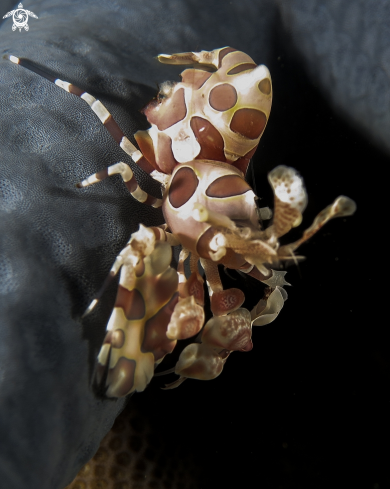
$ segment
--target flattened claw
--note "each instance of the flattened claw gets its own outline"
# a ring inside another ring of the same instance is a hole
[[[193,295],[190,296],[180,300],[176,305],[167,329],[167,337],[172,340],[177,340],[186,339],[196,335],[202,328],[204,321],[204,308],[197,304]]]
[[[219,316],[231,313],[240,307],[243,303],[245,299],[244,293],[239,289],[235,288],[231,288],[212,293],[214,294],[211,297],[211,309],[214,315]]]
[[[175,373],[183,377],[201,380],[210,380],[219,376],[230,353],[225,350],[223,352],[219,352],[215,349],[205,344],[193,343],[189,345],[182,351],[175,368]]]
[[[142,391],[153,377],[155,364],[161,361],[167,353],[171,352],[176,344],[176,340],[169,339],[165,333],[178,299],[178,276],[176,271],[170,267],[171,257],[171,246],[166,242],[156,240],[153,231],[140,225],[140,230],[133,234],[128,244],[115,261],[120,264],[121,272],[116,302],[107,327],[108,331],[98,357],[95,380],[100,385],[107,371],[106,397],[122,397],[134,391]]]
[[[263,326],[268,324],[275,320],[278,315],[283,307],[284,303],[287,298],[287,292],[282,288],[277,286],[271,293],[268,297],[261,299],[256,306],[252,309],[251,314],[252,322],[252,326]]]
[[[202,343],[220,349],[225,349],[231,351],[248,351],[252,349],[251,332],[251,315],[247,309],[241,308],[228,315],[218,317],[218,315],[210,319],[206,324],[201,337]]]
[[[204,282],[201,276],[197,272],[193,272],[189,278],[184,282],[182,287],[180,283],[179,288],[180,296],[183,297],[193,296],[197,304],[204,306],[204,293],[203,284]]]

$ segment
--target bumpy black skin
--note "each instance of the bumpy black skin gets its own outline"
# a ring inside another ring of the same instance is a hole
[[[110,137],[86,104],[32,73],[0,59],[0,307],[0,486],[9,489],[62,489],[92,455],[125,402],[98,399],[90,388],[94,359],[102,341],[116,290],[112,286],[93,315],[82,321],[80,316],[101,284],[114,259],[140,221],[147,225],[162,223],[162,214],[132,200],[118,177],[81,191],[73,186],[84,177],[118,161],[130,161]],[[260,150],[263,159],[260,167],[263,183],[267,171],[278,164],[290,164],[302,172],[309,190],[310,218],[341,192],[356,199],[350,177],[355,162],[331,160],[346,169],[344,177],[334,178],[330,159],[323,163],[324,174],[319,182],[316,149],[304,160],[306,145],[293,146],[315,122],[316,108],[305,118],[299,96],[305,99],[303,82],[292,90],[285,78],[283,50],[283,28],[293,34],[293,40],[331,100],[382,142],[389,131],[389,117],[375,98],[390,96],[383,60],[384,44],[376,44],[363,69],[375,78],[358,100],[357,83],[349,73],[358,57],[359,36],[376,28],[344,27],[348,8],[366,9],[359,21],[370,16],[370,5],[378,3],[376,26],[388,19],[381,11],[386,3],[372,0],[340,2],[340,11],[334,11],[331,2],[311,2],[242,0],[238,2],[187,0],[183,2],[106,0],[86,2],[36,1],[23,5],[40,17],[29,21],[30,32],[11,31],[12,19],[4,20],[0,30],[0,52],[27,58],[98,97],[111,111],[127,135],[149,126],[139,111],[156,93],[156,84],[174,77],[175,68],[158,64],[153,57],[159,54],[233,46],[270,67],[274,82],[275,104]],[[350,274],[357,269],[350,256],[350,243],[357,242],[361,228],[352,236],[348,223],[332,224],[335,235],[301,251],[309,256],[310,267],[301,266],[304,286],[299,290],[299,273],[289,280],[296,284],[279,327],[267,329],[253,356],[233,358],[224,375],[227,384],[220,391],[215,383],[194,383],[168,395],[143,393],[151,412],[168,402],[181,407],[184,396],[190,394],[191,421],[217,402],[232,413],[228,421],[205,416],[199,424],[208,427],[198,451],[213,465],[218,480],[227,464],[238,466],[227,477],[236,476],[238,485],[244,478],[242,467],[259,474],[258,460],[267,460],[262,470],[274,481],[274,464],[290,431],[279,432],[279,424],[286,412],[294,413],[290,426],[299,446],[301,427],[294,415],[313,429],[307,418],[313,411],[320,421],[343,418],[343,429],[349,423],[350,411],[341,414],[338,389],[329,403],[337,406],[337,412],[306,410],[305,400],[298,404],[300,380],[311,395],[317,384],[319,397],[340,379],[340,393],[351,380],[343,363],[358,367],[359,357],[345,357],[351,337],[356,337],[356,325],[347,323],[346,316],[359,307],[332,278],[341,276],[348,260],[350,284],[362,279]],[[340,36],[323,42],[320,54],[316,40],[332,20]],[[335,39],[351,42],[347,59],[335,56]],[[158,187],[132,165],[145,189],[157,195]],[[222,445],[218,452],[203,443],[212,432]],[[334,345],[344,345],[342,360],[330,354]],[[313,308],[306,325],[302,326],[302,313],[309,303]],[[176,416],[169,422],[170,405],[160,424],[174,425]],[[232,435],[245,431],[247,438],[236,437],[238,452],[232,445]],[[13,8],[13,2],[3,2],[1,16]],[[329,308],[319,309],[324,296],[332,298]],[[247,425],[248,406],[254,406],[252,424]],[[309,335],[314,346],[309,355],[304,345]],[[328,368],[330,356],[337,367],[333,377]],[[184,434],[188,418],[176,422]],[[346,249],[335,249],[333,243],[344,240]],[[320,144],[327,146],[327,136],[319,133]],[[321,278],[322,289],[317,289],[319,272],[326,269]],[[282,112],[289,101],[296,111]],[[365,217],[360,214],[360,223],[372,219],[372,212]],[[361,187],[371,188],[362,174]],[[328,257],[313,265],[314,256]],[[299,114],[299,128],[294,128],[295,114]],[[331,323],[333,330],[328,336],[323,333]],[[304,449],[311,457],[313,442]],[[338,442],[330,440],[329,449],[333,451]],[[247,393],[243,404],[237,391]],[[258,191],[262,196],[267,187],[265,183]],[[359,419],[374,417],[362,412]],[[292,465],[299,466],[299,452]],[[371,442],[362,448],[380,446]],[[360,379],[352,382],[357,391]],[[297,77],[304,70],[298,64]],[[263,401],[259,408],[259,388]],[[301,23],[306,11],[308,22]],[[359,115],[372,114],[367,120]]]

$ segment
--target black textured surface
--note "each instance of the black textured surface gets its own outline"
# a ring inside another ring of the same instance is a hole
[[[198,487],[321,488],[347,487],[377,489],[389,487],[388,462],[389,355],[386,346],[380,287],[375,271],[387,254],[378,247],[383,225],[380,214],[386,190],[381,173],[389,161],[327,105],[351,96],[349,77],[340,75],[335,86],[322,84],[325,99],[304,73],[305,66],[319,80],[325,80],[330,63],[325,56],[308,57],[322,25],[320,13],[344,5],[335,19],[340,36],[346,28],[339,20],[349,4],[360,8],[363,2],[311,2],[279,3],[283,11],[283,25],[273,2],[133,1],[54,2],[37,0],[23,4],[40,18],[29,21],[30,32],[12,32],[10,18],[0,28],[0,51],[27,57],[102,99],[128,135],[148,125],[138,111],[154,95],[156,84],[173,77],[174,68],[160,65],[152,58],[158,53],[210,49],[230,44],[269,66],[274,83],[274,102],[270,120],[255,159],[257,193],[270,204],[266,173],[279,163],[294,166],[303,174],[310,196],[304,224],[341,192],[357,200],[357,216],[333,222],[301,250],[308,260],[288,273],[290,299],[275,324],[254,330],[254,351],[230,356],[222,376],[211,382],[186,382],[176,391],[159,392],[159,378],[137,400],[156,428],[176,443],[193,447],[194,456],[205,474]],[[0,199],[0,485],[1,489],[62,489],[94,451],[124,403],[96,399],[89,387],[92,363],[102,339],[116,290],[110,289],[95,313],[81,322],[82,312],[102,282],[114,258],[138,223],[157,224],[162,215],[133,201],[118,177],[84,190],[76,190],[73,185],[83,177],[114,162],[129,161],[83,102],[26,70],[0,60],[1,163]],[[385,115],[367,101],[379,95],[375,84],[370,84],[360,102],[368,105],[371,133],[379,141]],[[307,8],[311,13],[308,22],[296,26],[294,21]],[[371,67],[380,62],[382,48],[370,57]],[[146,189],[157,191],[147,178],[137,172]],[[356,53],[352,50],[344,62],[353,68]],[[247,293],[258,297],[254,284],[244,284]],[[336,35],[323,43],[330,53]],[[347,34],[354,40],[357,34],[351,27]],[[297,57],[290,45],[302,52]],[[370,24],[359,32],[370,32]]]

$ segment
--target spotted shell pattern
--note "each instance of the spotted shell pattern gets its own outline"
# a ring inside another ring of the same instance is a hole
[[[151,125],[149,130],[136,132],[135,137],[142,151],[156,169],[170,175],[177,164],[197,159],[213,160],[232,164],[245,173],[249,161],[256,149],[269,117],[272,100],[272,85],[269,70],[263,65],[257,66],[248,55],[232,48],[227,47],[210,52],[186,53],[188,55],[159,56],[159,61],[174,64],[201,62],[204,69],[198,68],[186,69],[182,74],[182,82],[171,85],[163,85],[160,96],[145,108],[144,112]],[[210,72],[211,67],[217,70]]]
[[[195,160],[177,166],[167,187],[162,207],[166,221],[169,227],[179,238],[182,245],[202,258],[211,259],[210,242],[214,236],[213,227],[210,223],[197,220],[194,216],[193,210],[195,205],[206,207],[211,212],[222,214],[233,220],[253,229],[259,229],[258,217],[255,204],[255,195],[252,189],[242,177],[242,173],[232,165],[206,160]],[[218,262],[230,268],[248,268],[249,264],[241,257],[226,255]]]

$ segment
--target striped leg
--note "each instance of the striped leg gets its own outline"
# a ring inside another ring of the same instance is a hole
[[[183,248],[180,253],[177,271],[179,282],[178,287],[179,297],[179,301],[175,307],[166,333],[168,338],[173,339],[186,339],[195,335],[200,331],[204,323],[204,304],[203,281],[198,271],[194,267],[198,259],[192,260],[193,264],[191,268],[191,275],[187,281],[184,268],[184,263],[189,254],[189,250]]]
[[[196,303],[203,307],[204,303],[203,279],[199,273],[197,264],[198,264],[199,257],[191,252],[190,261],[190,268],[191,274],[189,278],[187,279],[185,272],[184,262],[190,254],[189,250],[183,248],[180,253],[177,269],[179,280],[179,290],[180,298],[183,299],[193,296]]]
[[[68,82],[58,79],[41,69],[37,67],[27,59],[16,57],[12,55],[4,55],[4,58],[29,70],[43,77],[66,91],[79,97],[87,103],[99,118],[108,131],[123,150],[126,153],[132,158],[135,163],[143,169],[146,173],[150,174],[155,170],[146,159],[143,155],[130,141],[124,134],[117,123],[104,105],[98,100],[88,93],[76,86]]]
[[[179,239],[173,234],[167,231],[168,226],[164,223],[163,225],[155,227],[150,227],[149,229],[153,231],[155,236],[156,240],[167,242],[171,246],[177,246],[181,244]]]
[[[140,188],[136,179],[130,167],[125,162],[119,162],[110,166],[103,170],[89,176],[81,182],[77,184],[77,188],[83,188],[101,181],[110,176],[117,174],[121,175],[122,178],[131,195],[139,202],[150,205],[156,208],[160,207],[162,204],[162,199],[159,199],[150,195]]]

